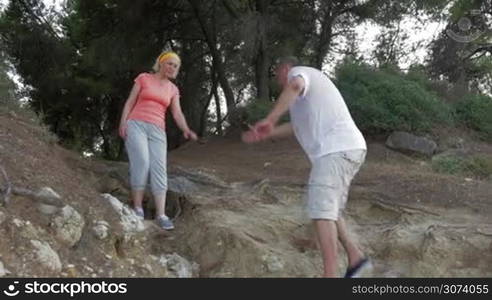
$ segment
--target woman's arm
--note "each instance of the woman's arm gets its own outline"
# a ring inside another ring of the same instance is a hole
[[[172,98],[171,103],[171,112],[174,119],[177,125],[182,131],[185,138],[188,139],[197,140],[197,136],[195,132],[194,132],[189,128],[184,115],[181,108],[179,95],[177,95]]]
[[[134,107],[136,100],[141,88],[140,84],[136,82],[133,86],[129,96],[126,101],[124,107],[121,118],[119,128],[119,135],[123,138],[127,137],[126,136],[126,121],[129,114],[132,108]]]

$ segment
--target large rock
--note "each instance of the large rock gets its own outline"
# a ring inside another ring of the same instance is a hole
[[[35,258],[38,263],[50,271],[57,273],[61,272],[62,265],[59,257],[57,253],[52,249],[48,243],[36,240],[30,240],[31,244],[35,247]]]
[[[83,218],[73,207],[66,205],[68,206],[63,207],[59,212],[54,218],[50,225],[55,229],[55,233],[58,238],[69,246],[72,247],[80,240],[85,223]]]
[[[198,273],[198,266],[195,264],[191,264],[189,261],[175,253],[168,255],[163,255],[159,258],[158,262],[164,267],[166,267],[169,272],[170,277],[183,278],[192,278],[194,273]]]
[[[416,136],[406,132],[401,132],[397,131],[392,133],[388,138],[386,142],[386,146],[393,149],[405,152],[410,152],[422,154],[429,156],[432,156],[435,152],[437,148],[437,143],[427,138],[423,137]]]
[[[267,271],[272,273],[281,272],[284,270],[285,266],[285,262],[279,257],[273,254],[270,253],[262,256],[262,260]]]
[[[109,194],[102,194],[103,199],[107,200],[118,214],[120,219],[120,223],[125,233],[134,233],[143,231],[145,228],[144,224],[140,218],[135,214],[135,212],[116,198]]]
[[[179,194],[185,194],[187,195],[195,192],[200,189],[199,188],[195,183],[191,181],[187,178],[182,176],[176,176],[170,175],[168,179],[168,190]]]

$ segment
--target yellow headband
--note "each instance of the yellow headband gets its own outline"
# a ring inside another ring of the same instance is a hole
[[[160,63],[169,58],[176,58],[179,62],[180,60],[180,58],[175,52],[169,51],[161,54],[158,59],[159,63]]]

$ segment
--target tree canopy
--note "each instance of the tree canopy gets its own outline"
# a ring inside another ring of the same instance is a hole
[[[480,86],[492,86],[492,64],[491,45],[492,11],[490,1],[482,0],[427,1],[379,0],[170,0],[166,1],[148,0],[66,0],[61,11],[46,6],[42,0],[16,0],[8,3],[0,18],[1,52],[15,68],[27,90],[29,104],[60,138],[61,142],[80,151],[88,151],[109,159],[121,159],[124,155],[122,140],[116,134],[122,108],[135,78],[139,73],[149,71],[157,55],[164,49],[172,49],[181,55],[183,63],[177,82],[181,90],[182,107],[191,127],[204,136],[208,132],[222,133],[225,124],[232,124],[237,107],[248,101],[271,101],[277,92],[271,76],[271,65],[275,58],[286,55],[297,55],[306,64],[321,68],[334,53],[357,57],[357,45],[353,39],[356,26],[367,21],[383,27],[375,50],[368,63],[375,65],[395,65],[402,56],[410,55],[411,50],[402,48],[397,41],[406,38],[398,26],[403,18],[410,17],[420,20],[438,20],[446,24],[445,29],[429,46],[431,55],[424,68],[435,78],[444,78],[466,90]],[[167,118],[170,147],[177,147],[183,140],[171,118]],[[456,40],[466,35],[472,39],[465,41]],[[340,38],[344,38],[349,45],[340,44]],[[472,27],[477,32],[475,37],[468,27]],[[8,82],[1,77],[0,82]]]

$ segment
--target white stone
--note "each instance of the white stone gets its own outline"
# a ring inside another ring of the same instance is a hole
[[[3,263],[4,262],[0,261],[0,277],[4,277],[6,275],[10,274],[11,272],[5,268]]]
[[[109,234],[109,224],[105,221],[97,221],[95,226],[92,229],[94,234],[98,239],[103,240],[107,238]]]
[[[52,188],[48,187],[43,187],[38,191],[37,196],[43,198],[50,198],[61,199],[60,195],[57,194]]]
[[[14,218],[13,222],[15,226],[20,227],[22,227],[24,224],[25,223],[21,220],[16,218]]]
[[[30,240],[31,244],[34,246],[36,253],[35,251],[36,258],[39,263],[47,268],[52,271],[57,272],[61,272],[62,266],[60,259],[57,253],[52,249],[48,243],[36,240]]]
[[[40,212],[46,215],[52,215],[58,212],[60,208],[56,206],[40,203],[39,203],[37,207]]]
[[[175,253],[174,253],[170,255],[163,255],[160,257],[158,262],[164,267],[171,273],[171,277],[184,278],[193,278],[193,269],[198,267],[191,266],[193,265],[187,260]]]
[[[109,194],[102,194],[103,199],[109,201],[114,210],[117,212],[120,218],[120,223],[123,229],[127,233],[131,233],[140,232],[144,230],[145,228],[144,224],[140,218],[135,214],[135,212],[116,198]]]
[[[265,265],[266,269],[270,272],[274,273],[275,272],[279,272],[284,270],[285,264],[279,257],[272,254],[267,254],[262,256],[262,259]]]
[[[75,245],[81,238],[83,229],[85,225],[85,222],[82,216],[72,207],[67,205],[61,209],[59,213],[55,216],[53,222],[52,220],[51,226],[55,229],[56,235],[59,239],[67,243],[71,247]]]

